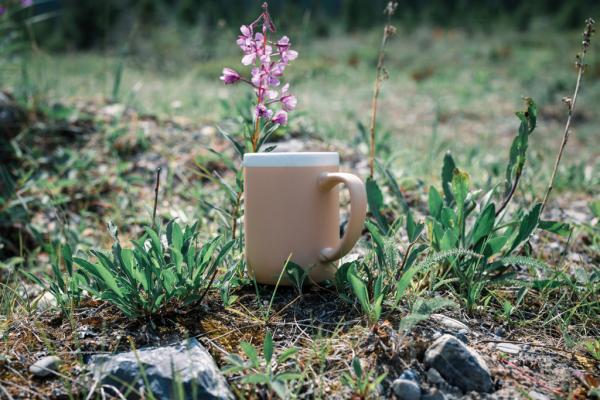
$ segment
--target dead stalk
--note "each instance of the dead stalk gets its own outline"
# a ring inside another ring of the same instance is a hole
[[[156,175],[155,194],[152,221],[152,228],[155,229],[156,225],[156,214],[158,198],[159,187],[160,181],[160,177],[161,167],[158,167],[156,171]]]
[[[396,32],[396,28],[391,25],[391,17],[394,14],[398,4],[396,1],[389,1],[383,14],[387,15],[387,22],[385,26],[381,44],[379,49],[378,60],[371,107],[370,136],[370,147],[369,162],[370,178],[372,178],[374,174],[375,146],[375,132],[377,113],[378,98],[381,90],[382,81],[387,78],[387,72],[384,67],[385,53],[385,48],[390,37]]]
[[[545,207],[553,187],[559,164],[570,135],[570,127],[575,108],[578,93],[580,86],[583,73],[585,68],[584,59],[590,44],[590,40],[593,33],[595,32],[594,27],[595,21],[591,18],[587,18],[585,29],[583,33],[582,50],[576,57],[575,65],[578,70],[578,74],[573,96],[571,98],[567,97],[563,98],[563,102],[567,105],[568,111],[568,115],[564,131],[561,145],[557,155],[551,177],[544,197],[542,202],[541,211],[543,211]]]
[[[235,240],[236,238],[237,222],[239,210],[241,204],[241,200],[243,192],[241,190],[237,192],[236,202],[235,202],[232,214],[232,239]]]

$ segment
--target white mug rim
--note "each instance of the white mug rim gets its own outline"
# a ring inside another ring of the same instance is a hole
[[[325,166],[339,166],[339,153],[335,152],[270,152],[266,153],[250,153],[244,154],[243,167],[302,167]]]

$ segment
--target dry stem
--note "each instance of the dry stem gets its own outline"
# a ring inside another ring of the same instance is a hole
[[[591,35],[595,32],[593,26],[596,22],[589,17],[586,21],[586,26],[583,34],[582,51],[581,53],[577,55],[576,65],[578,69],[578,74],[573,96],[572,98],[564,98],[563,100],[566,104],[568,108],[568,115],[563,135],[563,139],[556,159],[552,173],[542,204],[540,213],[544,210],[550,194],[553,189],[554,182],[558,168],[560,162],[570,134],[570,127],[576,103],[578,93],[583,73],[585,68],[584,59],[590,44]]]
[[[377,69],[372,100],[371,109],[370,136],[370,145],[369,164],[370,178],[372,178],[374,174],[375,144],[375,131],[376,123],[378,98],[381,90],[381,84],[385,77],[384,61],[385,59],[385,48],[389,39],[395,32],[395,28],[390,23],[391,17],[394,13],[397,6],[397,2],[390,1],[387,6],[385,12],[388,18],[384,31],[378,57]]]

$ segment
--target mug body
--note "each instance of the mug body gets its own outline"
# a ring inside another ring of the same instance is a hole
[[[309,272],[309,281],[319,282],[334,278],[337,262],[320,262],[320,253],[323,248],[332,247],[340,241],[339,230],[339,196],[337,187],[327,191],[318,190],[319,174],[339,171],[339,154],[330,152],[316,153],[260,153],[246,154],[244,158],[244,185],[245,207],[244,219],[246,260],[249,275],[255,278],[257,282],[267,284],[276,284],[288,259],[299,265]],[[284,274],[281,278],[280,284],[290,284]]]

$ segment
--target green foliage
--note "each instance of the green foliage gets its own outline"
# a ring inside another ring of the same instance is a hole
[[[459,249],[474,251],[479,257],[469,257],[457,256],[446,261],[438,272],[447,282],[464,300],[469,310],[482,303],[481,299],[491,287],[510,280],[512,275],[507,266],[506,258],[514,254],[529,238],[538,226],[541,209],[541,203],[535,204],[526,214],[519,210],[510,222],[503,222],[497,215],[499,211],[491,200],[493,191],[480,198],[478,191],[472,191],[469,175],[457,168],[451,153],[446,153],[441,174],[444,201],[435,187],[430,187],[428,203],[429,214],[427,218],[428,238],[430,247],[437,252]],[[511,147],[507,167],[503,209],[514,193],[525,163],[529,136],[536,127],[537,111],[535,103],[531,99],[527,99],[527,110],[517,114],[521,124]],[[552,221],[544,221],[541,225],[544,229],[563,235],[569,230],[568,225]]]
[[[600,361],[600,338],[596,338],[585,342],[584,341],[584,346],[587,351],[595,360]]]
[[[57,244],[51,248],[50,257],[51,261],[52,275],[43,274],[39,277],[27,271],[22,271],[25,276],[51,294],[55,299],[62,312],[66,314],[74,308],[78,306],[83,296],[83,287],[85,283],[83,276],[74,268],[72,251],[69,245],[62,246]],[[61,260],[64,265],[64,270],[60,268]]]
[[[383,276],[379,275],[376,279],[374,285],[372,299],[368,298],[370,297],[367,288],[367,284],[358,275],[355,268],[351,268],[348,272],[348,279],[351,285],[354,294],[358,300],[362,310],[368,318],[371,323],[378,321],[381,315],[383,301],[385,293],[383,291]]]
[[[93,250],[89,253],[96,259],[95,263],[78,257],[72,260],[81,267],[80,271],[90,283],[85,287],[96,297],[115,304],[128,318],[149,317],[161,312],[170,301],[175,300],[186,304],[201,301],[213,283],[219,266],[235,242],[231,240],[222,246],[219,237],[211,240],[198,249],[195,246],[197,239],[197,224],[182,229],[176,222],[172,221],[166,227],[166,246],[160,239],[162,232],[148,227],[144,236],[139,240],[132,240],[133,248],[122,248],[116,229],[112,231],[114,242],[111,254]]]
[[[274,358],[274,345],[272,335],[269,330],[265,336],[263,346],[263,356],[259,357],[257,349],[250,343],[244,341],[239,344],[247,360],[245,360],[237,354],[229,354],[227,357],[227,365],[224,367],[223,372],[230,375],[235,374],[241,375],[241,384],[257,385],[268,388],[270,395],[275,394],[282,399],[290,398],[293,384],[302,378],[302,374],[294,362],[294,357],[299,350],[294,347],[283,350]]]
[[[506,169],[505,196],[508,196],[514,186],[517,184],[525,164],[528,146],[529,137],[535,128],[537,123],[537,107],[534,101],[529,98],[525,98],[527,107],[526,111],[519,111],[516,114],[520,121],[520,125],[518,130],[518,134],[513,141],[509,153],[509,161]]]
[[[287,278],[292,284],[300,296],[302,293],[302,289],[308,277],[307,271],[297,264],[291,261],[287,261],[284,268],[285,274]]]
[[[456,307],[456,303],[448,299],[440,297],[435,297],[430,299],[418,298],[412,306],[410,313],[401,320],[400,329],[406,332],[410,331],[415,326],[420,322],[426,320],[434,313],[445,308]]]
[[[384,204],[383,195],[377,183],[373,178],[369,177],[366,182],[366,186],[368,205],[369,211],[383,232],[387,233],[389,226],[385,218],[382,213]]]
[[[352,373],[345,372],[341,377],[341,382],[351,390],[353,395],[363,399],[377,397],[377,386],[386,378],[386,373],[376,376],[375,371],[365,371],[362,366],[359,358],[355,356],[352,361]]]

